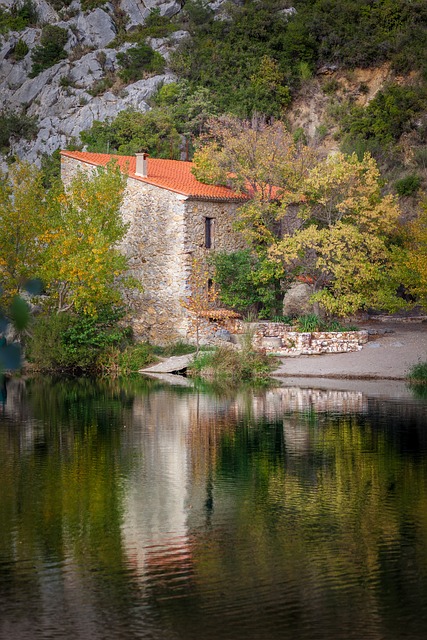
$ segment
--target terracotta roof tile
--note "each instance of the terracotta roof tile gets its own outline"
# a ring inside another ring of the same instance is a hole
[[[81,161],[96,166],[106,166],[112,159],[116,160],[121,170],[132,178],[156,186],[190,197],[205,199],[240,201],[246,200],[247,196],[238,193],[226,187],[203,184],[197,180],[191,171],[194,163],[181,161],[148,158],[148,177],[144,178],[135,175],[136,165],[136,156],[124,156],[74,151],[61,151],[61,155]]]

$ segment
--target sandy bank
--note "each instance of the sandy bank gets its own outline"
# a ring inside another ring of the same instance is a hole
[[[369,341],[361,351],[343,354],[331,354],[311,356],[288,357],[282,358],[280,366],[274,371],[273,375],[278,377],[381,380],[404,380],[411,366],[419,361],[427,360],[427,324],[407,325],[397,323],[384,325],[373,324],[360,327],[381,332],[377,335],[371,335]],[[387,328],[392,333],[383,333]]]

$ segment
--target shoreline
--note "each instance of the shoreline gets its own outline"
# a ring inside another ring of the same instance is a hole
[[[412,366],[421,361],[427,360],[427,324],[382,323],[370,323],[362,327],[370,332],[369,340],[360,351],[354,352],[291,357],[280,357],[280,364],[271,374],[273,378],[283,381],[289,378],[304,378],[328,380],[377,381],[386,380],[403,382],[407,380],[408,373]]]

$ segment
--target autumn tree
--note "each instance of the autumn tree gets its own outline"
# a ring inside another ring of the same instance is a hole
[[[50,300],[54,302],[57,312],[73,310],[89,314],[95,314],[98,307],[121,303],[123,287],[137,285],[133,280],[124,276],[127,269],[127,258],[119,249],[119,244],[124,238],[127,228],[120,214],[120,210],[125,184],[125,178],[116,167],[110,166],[89,174],[80,170],[66,189],[60,187],[51,197],[51,205],[54,210],[54,222],[43,238],[47,245],[46,259],[43,265],[42,274],[50,296]]]
[[[281,215],[281,201],[290,194],[299,194],[304,179],[317,160],[314,150],[297,142],[282,122],[267,123],[263,118],[255,117],[250,121],[244,121],[228,116],[209,120],[209,133],[205,136],[203,145],[196,153],[194,159],[196,177],[203,182],[227,185],[241,193],[246,202],[241,206],[235,227],[241,231],[254,255],[251,290],[247,292],[248,299],[252,297],[253,287],[267,294],[257,307],[262,315],[280,314],[283,295],[281,281],[284,269],[268,258],[268,248],[279,240],[290,219],[284,220]],[[221,272],[217,269],[216,278],[221,289],[224,283],[224,291],[229,289],[230,283],[221,281]],[[236,264],[241,262],[236,254]]]
[[[21,292],[27,281],[39,275],[45,251],[44,235],[50,224],[51,218],[41,174],[36,167],[26,163],[16,163],[11,166],[7,175],[0,176],[0,281],[5,299],[10,299]]]
[[[342,316],[371,307],[395,310],[405,303],[396,295],[399,279],[393,246],[399,214],[398,204],[392,195],[382,195],[379,170],[374,159],[367,153],[361,161],[356,155],[332,154],[326,159],[318,159],[313,150],[303,145],[297,145],[282,123],[241,122],[231,117],[212,122],[210,139],[195,157],[196,175],[199,179],[227,184],[246,195],[248,201],[240,208],[237,226],[261,262],[258,277],[260,283],[280,282],[283,288],[299,275],[309,276],[314,282],[314,297],[328,313]]]
[[[284,270],[292,273],[308,275],[313,279],[315,292],[313,299],[319,302],[328,313],[344,316],[362,309],[375,308],[395,310],[405,304],[397,295],[399,276],[394,261],[393,242],[400,213],[398,205],[393,196],[381,194],[380,174],[374,159],[367,153],[361,162],[355,155],[333,154],[310,170],[303,183],[297,197],[300,202],[298,216],[301,226],[271,245],[269,251],[270,259],[282,265]],[[282,200],[281,216],[286,219],[290,195],[285,195]]]

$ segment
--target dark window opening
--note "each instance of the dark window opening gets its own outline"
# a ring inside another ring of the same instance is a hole
[[[212,227],[213,219],[206,216],[205,221],[205,248],[211,249],[212,245]]]

